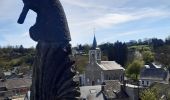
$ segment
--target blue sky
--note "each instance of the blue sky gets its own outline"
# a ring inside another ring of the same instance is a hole
[[[87,43],[91,44],[93,39],[94,33],[94,29],[95,27],[95,32],[98,44],[106,42],[114,42],[118,40],[123,41],[135,40],[155,37],[163,39],[170,35],[170,0],[60,0],[64,7],[68,21],[69,26],[71,34],[72,40],[71,42],[74,47],[78,44],[83,44]],[[19,16],[22,9],[23,5],[21,0],[1,0],[0,3],[0,46],[15,45],[23,45],[24,47],[28,47],[35,46],[37,42],[35,42],[29,38],[29,27],[35,23],[36,14],[34,12],[30,11],[23,25],[17,24],[17,20]]]

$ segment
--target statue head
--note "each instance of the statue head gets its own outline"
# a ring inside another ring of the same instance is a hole
[[[68,26],[66,17],[62,6],[59,0],[23,0],[24,6],[23,10],[18,20],[18,23],[22,24],[24,21],[29,10],[32,10],[37,13],[36,23],[30,28],[30,35],[33,40],[38,41],[56,42],[67,42],[71,40],[70,35],[70,34]]]

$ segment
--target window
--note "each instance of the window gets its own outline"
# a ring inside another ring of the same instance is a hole
[[[147,85],[149,85],[149,81],[147,81]]]
[[[97,59],[100,59],[100,53],[98,51],[97,55]]]
[[[109,78],[109,76],[107,75],[105,75],[105,80],[108,80]]]
[[[110,76],[109,79],[110,80],[111,80]]]
[[[97,91],[95,89],[91,89],[89,90],[91,94],[97,93]]]
[[[97,79],[97,82],[100,83],[100,79]]]
[[[93,59],[95,56],[93,53],[92,55]]]
[[[89,83],[89,78],[87,78],[87,82]]]
[[[144,81],[142,81],[142,84],[144,84]]]

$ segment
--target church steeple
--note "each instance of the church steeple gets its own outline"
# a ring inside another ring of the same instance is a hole
[[[101,61],[101,52],[99,48],[97,48],[97,43],[95,35],[94,36],[92,47],[90,51],[89,49],[89,62],[92,63],[100,63]]]
[[[93,42],[92,49],[96,49],[97,47],[97,43],[95,35],[94,36]]]

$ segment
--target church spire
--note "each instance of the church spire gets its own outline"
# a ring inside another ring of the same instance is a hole
[[[97,45],[97,43],[95,35],[94,36],[93,42],[92,49],[96,49]]]

